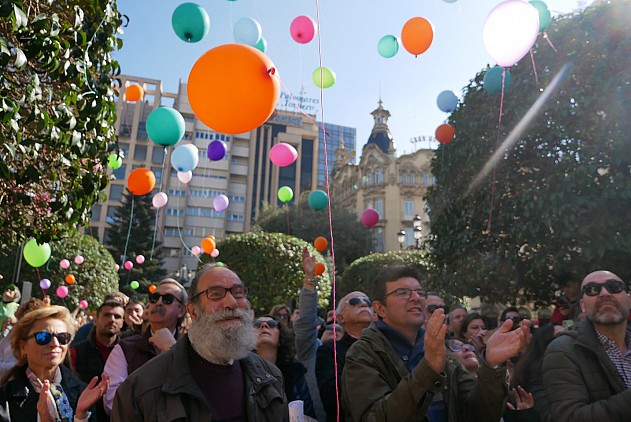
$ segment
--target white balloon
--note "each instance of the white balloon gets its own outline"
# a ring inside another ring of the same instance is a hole
[[[252,18],[245,17],[240,19],[234,24],[233,31],[233,35],[236,42],[252,46],[255,46],[260,40],[262,36],[262,30],[261,26],[258,21]]]
[[[187,184],[191,181],[192,177],[192,171],[187,171],[185,172],[179,172],[178,171],[177,176],[181,183]]]
[[[483,29],[483,40],[488,53],[499,66],[506,67],[512,66],[528,53],[536,40],[539,30],[539,15],[537,9],[524,0],[506,0],[493,8],[487,17]]]
[[[153,196],[152,201],[153,206],[157,209],[164,207],[167,204],[168,200],[168,195],[162,192],[158,192]]]

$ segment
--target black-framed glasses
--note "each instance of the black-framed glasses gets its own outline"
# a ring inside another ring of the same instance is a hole
[[[464,350],[468,350],[471,351],[475,353],[476,352],[476,348],[472,345],[467,343],[452,343],[447,346],[451,351],[455,352],[459,352]]]
[[[384,301],[388,296],[394,295],[401,299],[408,300],[412,297],[413,292],[422,298],[426,298],[427,296],[426,291],[423,289],[398,288],[387,294],[383,297]]]
[[[369,298],[365,297],[355,297],[351,298],[347,301],[349,305],[353,306],[357,306],[361,304],[363,302],[367,304],[369,306],[373,305],[372,304]]]
[[[194,300],[203,294],[206,294],[207,299],[215,301],[223,299],[229,291],[233,297],[233,298],[238,299],[246,298],[248,291],[246,287],[242,285],[235,285],[230,288],[225,288],[220,286],[216,286],[210,287],[200,292],[194,296],[191,300]]]
[[[427,310],[430,314],[434,312],[434,311],[438,309],[442,309],[444,311],[445,315],[449,313],[449,307],[445,305],[441,305],[429,304],[431,305],[427,305]]]
[[[49,344],[52,340],[53,336],[57,339],[60,345],[67,345],[70,341],[72,337],[71,333],[67,332],[57,333],[54,334],[46,331],[38,332],[31,335],[25,337],[24,340],[27,340],[32,337],[35,338],[36,344],[43,346]]]
[[[278,327],[280,323],[277,321],[273,319],[270,320],[262,320],[264,321],[259,320],[255,320],[254,319],[253,324],[255,328],[259,328],[263,326],[263,325],[267,325],[270,329],[278,328]]]
[[[626,285],[623,281],[615,279],[610,279],[602,283],[590,282],[584,285],[582,289],[583,294],[591,297],[596,296],[601,292],[602,286],[611,294],[615,294],[620,293],[623,291],[627,291]]]
[[[161,297],[162,299],[162,303],[168,305],[172,304],[174,300],[176,300],[182,304],[184,303],[178,298],[178,297],[173,294],[169,293],[165,294],[161,294],[156,292],[149,294],[149,302],[153,304],[157,303],[160,299]]]

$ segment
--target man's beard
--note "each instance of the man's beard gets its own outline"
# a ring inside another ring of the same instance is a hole
[[[604,300],[602,301],[598,300],[595,305],[595,310],[593,314],[587,316],[593,323],[605,326],[616,326],[627,322],[627,317],[624,310],[620,304],[613,300]],[[610,309],[603,310],[599,307],[601,307],[601,302],[605,302],[610,304],[614,306],[617,312],[615,312]]]
[[[238,360],[244,357],[256,347],[257,333],[252,324],[252,317],[250,311],[242,308],[205,313],[198,307],[197,310],[201,316],[191,324],[188,334],[191,344],[196,352],[207,361],[218,364],[225,364],[232,360]],[[228,322],[220,322],[228,318],[238,318]]]

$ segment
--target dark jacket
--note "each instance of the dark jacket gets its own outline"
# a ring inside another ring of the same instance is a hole
[[[570,421],[575,422],[591,421],[610,422],[631,421],[631,389],[628,389],[601,345],[596,334],[594,326],[588,318],[584,318],[575,328],[561,332],[557,338],[551,342],[546,351],[543,364],[543,379],[548,400],[549,421],[560,422]]]
[[[149,341],[152,334],[150,329],[147,329],[145,333],[143,334],[131,336],[120,340],[119,344],[125,355],[128,369],[128,374],[130,374],[156,356],[157,352],[154,346]]]
[[[212,421],[212,416],[204,396],[191,373],[187,358],[188,349],[190,345],[188,335],[184,335],[170,351],[161,354],[134,372],[119,388],[115,397],[111,417],[113,422],[144,421],[158,421],[162,422],[177,421]],[[278,368],[253,353],[249,353],[247,357],[240,360],[243,372],[246,396],[245,400],[249,422],[277,422],[288,421],[288,411],[282,376]]]
[[[12,379],[0,387],[0,421],[17,421],[21,422],[32,421],[37,421],[37,404],[39,395],[32,386],[26,375],[26,370],[27,366],[19,367],[18,371]],[[61,385],[71,405],[73,411],[76,411],[77,402],[81,393],[87,385],[81,381],[65,366],[61,365],[60,368],[62,376],[62,380]],[[89,421],[96,422],[96,417],[93,407]]]
[[[499,421],[503,412],[508,391],[506,366],[502,365],[496,369],[490,368],[482,358],[478,378],[474,378],[463,366],[448,358],[445,372],[440,374],[433,371],[424,357],[411,373],[382,332],[373,323],[362,332],[362,337],[352,345],[346,356],[346,362],[342,378],[342,394],[347,421],[428,421],[426,414],[435,394],[442,391],[450,422],[464,422]]]

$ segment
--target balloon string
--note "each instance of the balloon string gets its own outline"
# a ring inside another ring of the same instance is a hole
[[[496,179],[496,175],[497,163],[494,163],[493,168],[491,190],[490,208],[489,213],[487,228],[487,239],[489,239],[491,235],[491,230],[492,218],[494,202]],[[498,120],[498,125],[496,143],[496,152],[499,147],[499,143],[501,127],[503,110],[503,106],[505,86],[505,81],[507,69],[504,68],[502,76],[502,87],[500,103],[500,108]]]
[[[558,51],[551,41],[547,33],[547,32],[544,31],[543,35],[547,42],[553,50],[554,51],[558,54]]]
[[[320,94],[321,108],[320,112],[321,118],[321,129],[323,134],[323,138],[325,169],[325,185],[328,198],[327,204],[329,224],[329,231],[331,247],[331,258],[332,272],[331,276],[332,282],[332,296],[333,304],[337,303],[336,294],[336,279],[335,254],[333,230],[332,224],[331,209],[329,174],[327,146],[327,136],[325,127],[324,106],[323,72],[320,72]],[[316,16],[318,43],[318,55],[320,69],[323,66],[322,53],[321,32],[319,0],[315,0],[316,6]],[[340,422],[340,404],[339,400],[340,392],[338,378],[336,375],[335,379],[336,401],[336,414],[337,422]],[[333,341],[334,353],[334,365],[335,373],[338,374],[337,355],[337,342]],[[336,338],[336,332],[337,316],[334,312],[333,333],[334,338]]]
[[[289,210],[289,206],[287,205],[284,207],[286,208],[286,212],[287,228],[287,234],[289,235],[291,234],[290,227]]]
[[[133,219],[134,213],[134,202],[135,198],[133,194],[132,195],[131,208],[130,217],[127,235],[125,244],[122,263],[123,267],[127,257],[126,256],[130,237]]]
[[[157,234],[158,224],[159,212],[159,208],[156,208],[154,231],[151,250],[150,257],[152,261],[154,252]],[[162,192],[163,190],[166,168],[165,170],[167,150],[164,146],[163,153],[163,159],[161,171],[160,186],[159,191]]]
[[[176,218],[178,233],[178,235],[182,245],[192,254],[190,255],[194,255],[191,250],[186,244],[182,236],[180,222],[180,217],[179,213],[180,209],[179,200],[179,195],[177,195],[177,199],[176,210],[177,213]],[[178,191],[180,190],[181,186],[181,184],[179,178],[178,179]],[[187,189],[188,191],[188,185],[185,185]]]
[[[535,77],[536,84],[539,85],[538,75],[535,62],[534,56],[532,48],[531,47],[530,52],[531,61]]]

